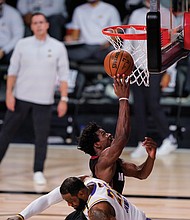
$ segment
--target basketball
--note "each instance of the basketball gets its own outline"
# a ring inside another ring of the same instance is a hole
[[[112,78],[118,74],[122,77],[123,73],[125,76],[126,79],[131,73],[134,67],[134,62],[132,57],[127,51],[123,50],[114,50],[110,52],[106,55],[106,56],[104,60],[104,68],[106,73]]]

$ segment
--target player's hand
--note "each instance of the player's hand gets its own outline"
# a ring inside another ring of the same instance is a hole
[[[117,98],[129,98],[129,83],[127,83],[125,79],[125,75],[124,74],[121,79],[121,76],[119,74],[118,75],[114,77],[114,83],[113,85],[115,94],[119,97]]]
[[[145,148],[149,156],[153,159],[155,159],[157,147],[157,143],[151,138],[149,137],[145,137],[145,139],[142,144]]]
[[[22,219],[18,216],[14,216],[7,218],[7,220],[20,220]]]

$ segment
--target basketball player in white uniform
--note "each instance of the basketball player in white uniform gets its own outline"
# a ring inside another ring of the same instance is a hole
[[[94,178],[88,178],[83,182],[79,178],[73,177],[69,177],[61,184],[60,191],[62,195],[63,199],[67,201],[69,206],[71,206],[77,210],[83,210],[84,213],[87,219],[94,220],[148,220],[143,212],[136,207],[132,204],[123,196],[114,190],[105,182],[101,180]]]
[[[69,216],[65,219],[74,220],[87,220],[85,219],[94,220],[151,220],[148,218],[146,218],[145,214],[135,206],[129,202],[126,198],[116,191],[111,188],[107,183],[99,179],[94,178],[90,177],[82,176],[80,178],[74,177],[70,177],[64,180],[61,186],[56,187],[56,188],[47,194],[42,196],[35,200],[26,207],[23,211],[16,215],[7,219],[8,220],[26,220],[33,216],[38,214],[45,210],[52,205],[60,202],[64,200],[77,211],[80,213],[84,213],[84,215],[74,216]]]

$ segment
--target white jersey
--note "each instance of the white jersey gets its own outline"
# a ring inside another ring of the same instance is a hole
[[[93,190],[89,197],[87,204],[87,208],[85,208],[84,213],[87,219],[88,219],[88,210],[96,204],[100,202],[107,202],[114,208],[116,216],[116,220],[146,220],[146,217],[144,213],[135,206],[129,202],[126,198],[114,190],[105,182],[101,180],[93,178],[92,178],[85,181],[85,186],[94,185],[94,186]]]

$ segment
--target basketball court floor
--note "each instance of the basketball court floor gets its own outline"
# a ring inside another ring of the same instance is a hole
[[[22,210],[32,201],[41,195],[46,193],[60,185],[65,178],[69,176],[73,176],[85,174],[89,174],[88,163],[89,156],[77,150],[75,146],[50,146],[46,163],[45,172],[48,182],[46,186],[36,186],[32,179],[33,175],[32,171],[33,161],[33,145],[27,144],[12,144],[9,149],[0,167],[0,220],[4,220],[14,215]],[[147,180],[139,180],[132,178],[126,178],[124,193],[129,200],[138,207],[145,212],[147,216],[153,220],[190,220],[190,174],[189,170],[190,164],[190,146],[186,146],[187,149],[179,149],[175,152],[167,156],[156,159],[154,168],[152,173]],[[184,29],[179,28],[174,31],[167,29],[166,33],[170,33],[169,40],[166,45],[161,43],[160,24],[159,20],[158,5],[156,0],[151,0],[149,19],[147,24],[148,66],[148,70],[152,72],[157,72],[164,71],[175,62],[186,54],[186,49],[190,50],[189,36],[190,30],[190,13],[185,13],[185,22]],[[35,220],[56,220],[63,219],[73,210],[64,201],[51,207],[40,214],[31,218]],[[118,32],[112,27],[111,32],[108,31],[107,35],[112,40],[116,40],[118,35],[124,40],[128,39],[126,32],[120,33],[123,28],[119,28]],[[123,159],[139,164],[143,162],[146,158],[136,159],[131,159],[129,155],[133,148],[126,148],[122,155]],[[138,40],[141,35],[137,32],[131,40]],[[156,54],[158,58],[155,63],[150,59]],[[184,32],[184,43],[181,47],[181,38]],[[146,40],[146,33],[144,33],[141,40]],[[139,73],[135,79],[137,81],[139,74],[142,76],[144,71]],[[121,39],[120,42],[113,42],[120,46]],[[179,54],[179,57],[176,56],[176,49]],[[142,51],[143,46],[137,48]],[[151,46],[153,41],[156,47]],[[150,17],[151,13],[153,13],[154,17]],[[140,80],[144,83],[144,77]],[[180,3],[188,2],[187,0]],[[155,15],[157,19],[155,23]],[[153,62],[154,66],[150,66]]]
[[[22,210],[32,201],[43,194],[48,192],[61,184],[64,179],[70,176],[74,176],[84,174],[89,174],[88,163],[89,156],[76,149],[76,146],[58,146],[50,145],[46,162],[45,175],[48,181],[47,185],[43,186],[38,186],[33,183],[32,176],[33,154],[33,145],[29,144],[11,144],[5,158],[0,167],[0,220],[4,220]],[[152,173],[147,180],[139,180],[132,178],[126,178],[126,184],[124,190],[124,195],[134,204],[144,211],[148,217],[154,220],[185,220],[190,219],[190,174],[189,170],[190,164],[190,150],[186,149],[178,149],[177,151],[167,156],[156,159],[155,165]],[[66,215],[73,211],[64,201],[51,207],[47,210],[40,214],[31,218],[31,219],[42,220],[55,220],[64,219]],[[128,147],[123,151],[122,158],[140,165],[146,158],[135,159],[131,159],[129,155],[133,148]]]

